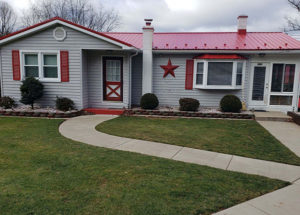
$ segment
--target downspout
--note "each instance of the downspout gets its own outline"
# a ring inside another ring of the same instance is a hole
[[[136,52],[134,54],[130,55],[129,60],[130,61],[129,64],[129,108],[131,108],[132,102],[132,58],[138,55],[139,51],[137,49]]]
[[[0,85],[1,92],[0,93],[0,97],[4,96],[3,87],[3,80],[2,65],[2,51],[0,48],[0,83],[1,87]]]
[[[300,97],[300,73],[299,71],[298,78],[298,87],[297,91],[298,89],[296,96],[297,94],[296,106],[296,110],[292,111],[294,112],[298,112],[298,108],[300,103],[299,99]]]

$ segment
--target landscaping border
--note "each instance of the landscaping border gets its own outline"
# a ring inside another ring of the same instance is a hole
[[[57,112],[33,111],[24,111],[6,110],[0,110],[0,116],[11,116],[30,117],[38,117],[57,118],[69,118],[79,116],[83,114],[84,114],[84,112],[80,110],[81,111],[65,112]]]
[[[292,117],[293,121],[297,124],[300,125],[300,115],[294,112],[290,112],[290,111],[286,114],[291,117]]]
[[[242,113],[209,113],[199,112],[179,111],[171,111],[153,110],[133,109],[126,109],[123,114],[124,115],[128,116],[135,115],[141,115],[160,116],[164,116],[183,117],[190,117],[209,118],[222,118],[241,119],[249,119],[253,120],[255,119],[255,115],[254,114]]]

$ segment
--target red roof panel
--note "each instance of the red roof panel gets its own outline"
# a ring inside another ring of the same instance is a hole
[[[300,50],[300,42],[284,33],[280,32],[249,32],[245,35],[241,35],[236,32],[220,32],[198,33],[194,32],[186,33],[154,33],[153,42],[153,49],[164,50],[172,50],[176,49],[181,50]],[[137,48],[142,49],[142,33],[122,33],[110,32],[105,34],[117,39],[133,45]]]

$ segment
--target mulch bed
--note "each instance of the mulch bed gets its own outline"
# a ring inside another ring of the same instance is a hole
[[[215,112],[217,113],[209,112],[198,112],[178,111],[158,110],[153,110],[133,109],[126,109],[123,115],[128,115],[126,116],[135,115],[143,115],[158,116],[187,117],[211,118],[222,118],[241,119],[255,119],[255,118],[254,114],[250,113],[225,113]]]
[[[83,112],[77,110],[65,112],[59,111],[55,111],[57,112],[50,111],[28,110],[13,110],[9,109],[9,110],[0,109],[0,116],[11,116],[30,117],[39,117],[58,118],[69,118],[79,116],[83,114]]]

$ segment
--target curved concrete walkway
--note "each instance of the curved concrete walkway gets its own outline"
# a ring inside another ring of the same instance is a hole
[[[218,213],[217,214],[231,215],[238,214],[283,214],[298,215],[300,211],[300,167],[291,165],[242,157],[238,156],[219,153],[201,150],[178,146],[154,142],[138,140],[127,138],[113,136],[96,131],[95,127],[102,122],[115,118],[117,116],[99,115],[83,116],[69,119],[62,123],[59,130],[62,135],[73,140],[96,146],[119,150],[134,152],[164,158],[218,168],[226,170],[258,175],[290,182],[294,184],[287,187],[246,202]]]

